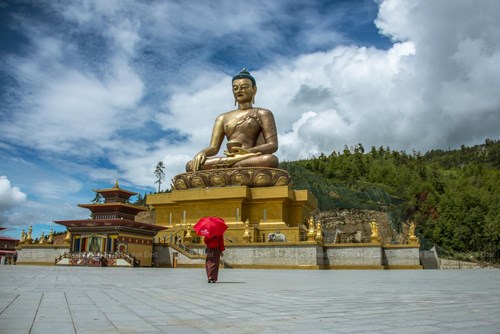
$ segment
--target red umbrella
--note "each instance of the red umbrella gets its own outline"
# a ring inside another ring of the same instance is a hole
[[[208,216],[209,217],[204,217],[199,220],[193,227],[197,234],[201,236],[206,236],[204,237],[210,238],[214,236],[222,236],[227,228],[228,228],[223,219],[218,217]]]

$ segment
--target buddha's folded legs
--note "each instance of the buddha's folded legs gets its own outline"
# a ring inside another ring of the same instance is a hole
[[[278,158],[271,154],[261,154],[259,155],[252,156],[236,162],[232,159],[227,157],[219,157],[207,158],[204,164],[201,166],[201,170],[207,170],[221,168],[249,167],[259,167],[278,168]],[[186,165],[186,171],[189,172],[193,171],[192,167],[192,163],[190,160]]]

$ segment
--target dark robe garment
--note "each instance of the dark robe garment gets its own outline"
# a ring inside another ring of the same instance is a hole
[[[218,275],[220,260],[221,253],[225,250],[224,245],[223,236],[217,236],[210,238],[205,238],[204,241],[207,246],[206,261],[205,265],[208,279],[216,281],[218,280]]]

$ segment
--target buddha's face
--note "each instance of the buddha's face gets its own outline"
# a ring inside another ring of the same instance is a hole
[[[245,79],[237,79],[233,81],[233,94],[235,98],[235,99],[238,103],[242,103],[251,102],[253,97],[256,93],[257,87],[253,85],[251,80],[249,79],[243,78]]]

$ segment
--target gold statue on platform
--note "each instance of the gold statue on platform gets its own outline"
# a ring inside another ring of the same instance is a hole
[[[411,244],[418,244],[418,239],[415,235],[415,223],[413,222],[412,221],[409,227],[408,238],[409,238],[408,243]]]
[[[379,228],[377,223],[374,221],[372,222],[370,222],[371,233],[370,240],[371,243],[376,243],[380,242],[379,232]]]
[[[185,237],[184,235],[184,240],[186,243],[190,243],[192,241],[191,228],[191,224],[188,223],[186,227],[186,231],[187,230]]]
[[[307,240],[310,241],[315,241],[316,235],[315,227],[315,223],[313,217],[311,216],[308,221],[308,227]]]
[[[315,240],[320,243],[324,242],[323,241],[323,236],[321,224],[319,221],[317,224]]]
[[[244,228],[244,232],[243,237],[244,242],[248,243],[251,242],[251,236],[249,224],[249,220],[248,218],[245,222]]]
[[[278,141],[277,130],[273,114],[270,110],[252,107],[257,90],[256,81],[245,68],[232,79],[233,95],[239,108],[222,114],[216,118],[209,146],[197,153],[192,160],[187,163],[186,172],[219,168],[240,167],[265,167],[276,168],[278,164],[278,158],[272,154],[278,150]],[[224,152],[225,157],[214,157],[219,151],[225,137],[228,141],[227,148]]]

